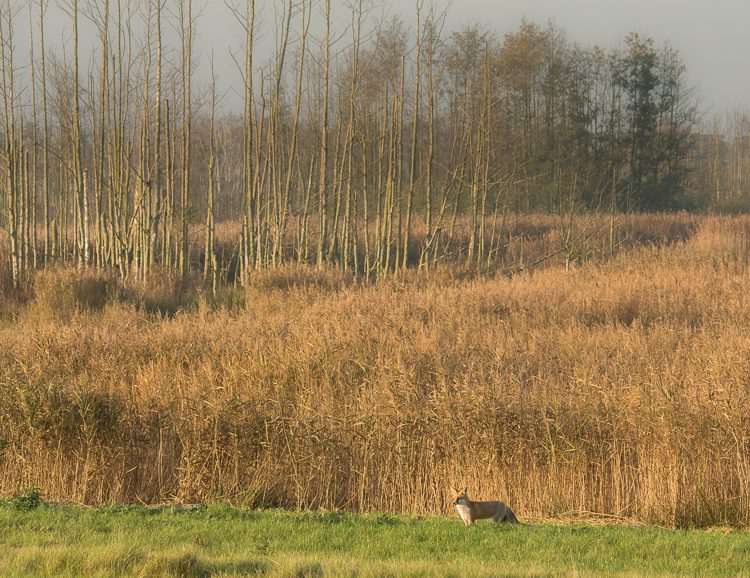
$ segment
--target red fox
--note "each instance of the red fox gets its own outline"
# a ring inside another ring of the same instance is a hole
[[[486,519],[492,519],[493,523],[504,522],[518,524],[519,522],[515,515],[505,503],[498,501],[473,501],[469,499],[466,487],[461,491],[451,487],[453,494],[453,503],[466,526],[472,525],[475,520]]]

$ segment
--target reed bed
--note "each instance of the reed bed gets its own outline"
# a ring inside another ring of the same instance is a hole
[[[649,222],[658,239],[634,244],[605,260],[591,259],[566,268],[559,262],[509,275],[462,276],[449,266],[427,274],[413,273],[368,285],[342,273],[294,267],[257,273],[248,289],[226,288],[223,299],[194,290],[189,299],[169,282],[136,288],[102,275],[55,271],[38,275],[34,298],[0,323],[0,495],[36,486],[48,500],[93,504],[223,501],[238,505],[436,514],[449,512],[448,486],[466,484],[475,498],[501,497],[523,518],[595,516],[669,526],[749,525],[750,513],[750,222],[747,218],[684,218],[681,226]],[[145,305],[157,289],[163,300],[176,299],[170,311]]]

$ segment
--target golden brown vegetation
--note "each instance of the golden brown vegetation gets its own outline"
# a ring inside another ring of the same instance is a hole
[[[521,518],[596,513],[666,525],[748,524],[750,520],[750,220],[744,218],[655,217],[640,217],[663,243],[634,245],[608,259],[583,261],[567,270],[561,260],[512,275],[468,276],[451,267],[423,276],[413,273],[374,285],[360,285],[344,274],[300,269],[258,272],[247,289],[223,288],[216,293],[186,292],[164,280],[137,287],[90,273],[48,272],[37,277],[35,298],[0,320],[0,494],[38,486],[47,499],[92,503],[226,500],[237,504],[433,513],[447,512],[446,492],[450,483],[469,485],[477,497],[503,497]]]

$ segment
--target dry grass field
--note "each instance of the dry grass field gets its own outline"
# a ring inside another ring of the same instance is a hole
[[[503,497],[522,518],[603,516],[672,527],[750,525],[750,218],[635,216],[643,235],[606,257],[606,234],[580,240],[578,258],[567,268],[559,254],[534,267],[522,266],[554,252],[537,245],[555,241],[553,232],[521,233],[505,246],[517,266],[479,276],[449,265],[428,274],[413,273],[367,285],[339,272],[294,268],[256,273],[251,287],[183,291],[167,278],[156,278],[145,284],[126,283],[101,274],[59,270],[39,273],[23,298],[4,298],[0,324],[0,494],[9,495],[29,486],[39,488],[46,500],[92,504],[224,501],[237,505],[433,514],[449,512],[447,486],[464,483],[480,498]]]

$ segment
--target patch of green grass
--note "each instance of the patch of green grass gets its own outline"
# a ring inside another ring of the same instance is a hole
[[[307,576],[745,576],[750,575],[750,532],[668,530],[648,527],[576,525],[566,526],[548,524],[517,526],[482,523],[466,529],[458,519],[311,512],[247,511],[218,505],[191,509],[172,507],[157,509],[129,506],[89,509],[42,504],[34,508],[15,508],[6,503],[0,506],[0,576],[53,576]]]

